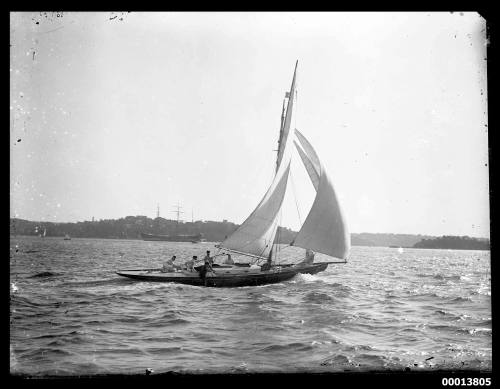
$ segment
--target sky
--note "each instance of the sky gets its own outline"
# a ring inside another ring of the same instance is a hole
[[[120,218],[131,214],[155,217],[158,203],[161,217],[176,219],[175,205],[182,206],[181,219],[243,222],[262,198],[273,178],[282,104],[285,92],[289,89],[297,59],[297,99],[292,118],[292,128],[298,128],[311,142],[333,181],[351,232],[372,232],[489,237],[489,217],[486,22],[478,13],[325,13],[229,13],[139,13],[134,12],[48,13],[10,13],[10,217],[41,221],[64,222]],[[283,225],[297,230],[306,216],[315,192],[305,170],[294,158],[290,187],[283,210]]]

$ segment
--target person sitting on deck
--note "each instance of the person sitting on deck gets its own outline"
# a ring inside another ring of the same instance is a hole
[[[227,257],[224,261],[223,264],[232,265],[234,265],[234,262],[231,257],[230,253],[226,253]]]
[[[314,256],[315,254],[312,250],[308,249],[306,249],[305,258],[302,262],[303,265],[312,265],[314,260]]]
[[[197,256],[193,256],[192,259],[188,259],[185,263],[185,269],[191,272],[194,271],[194,264],[197,260]]]
[[[175,271],[176,264],[175,266],[174,263],[174,262],[176,258],[175,254],[171,259],[169,259],[166,261],[164,263],[161,271],[164,272],[171,272]]]
[[[264,263],[261,267],[261,271],[266,271],[271,269],[272,265],[272,251],[270,251],[270,252],[267,259],[266,263]]]

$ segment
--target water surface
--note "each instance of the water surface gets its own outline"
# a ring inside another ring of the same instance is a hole
[[[66,241],[61,238],[12,237],[10,262],[11,276],[10,363],[12,373],[41,375],[50,374],[71,375],[113,373],[140,374],[150,367],[157,373],[168,371],[195,372],[322,372],[420,369],[491,370],[491,318],[490,251],[465,251],[406,249],[401,253],[391,248],[353,247],[348,264],[330,266],[326,271],[315,275],[299,275],[289,281],[278,284],[237,288],[207,288],[167,283],[140,282],[120,277],[113,272],[120,268],[160,267],[163,259],[175,254],[182,259],[195,255],[203,256],[206,249],[215,250],[213,245],[132,240],[78,239]],[[286,262],[300,255],[295,247],[281,251],[281,261]]]

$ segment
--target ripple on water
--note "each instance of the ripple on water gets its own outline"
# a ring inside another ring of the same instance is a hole
[[[20,237],[13,240],[23,251],[35,250],[37,256],[22,253],[10,262],[12,280],[10,302],[11,371],[35,374],[143,373],[148,366],[156,371],[223,372],[302,371],[346,371],[413,367],[422,369],[431,366],[450,367],[491,369],[491,314],[489,253],[473,253],[485,260],[470,262],[471,253],[434,250],[406,250],[395,258],[393,250],[385,248],[353,247],[349,263],[315,275],[300,275],[288,282],[255,287],[218,289],[172,284],[137,282],[114,275],[115,269],[139,267],[157,267],[165,256],[187,257],[204,254],[207,245],[131,240],[73,239],[69,241],[51,239],[39,240]]]
[[[273,344],[265,347],[259,350],[259,351],[264,352],[276,352],[280,353],[284,352],[301,351],[309,351],[313,349],[312,345],[307,343],[297,342],[291,342],[293,343],[281,344]]]

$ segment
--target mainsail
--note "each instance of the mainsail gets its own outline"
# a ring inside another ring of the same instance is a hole
[[[288,159],[287,163],[282,165],[275,176],[272,184],[257,207],[235,232],[221,242],[220,247],[260,257],[266,257],[272,248],[277,229],[278,217],[286,191],[290,167],[290,160]]]
[[[294,143],[299,153],[313,183],[317,191],[316,196],[310,211],[305,221],[297,235],[293,244],[296,246],[308,249],[334,257],[346,259],[348,255],[350,247],[350,237],[345,219],[334,189],[330,179],[312,146],[302,134],[297,130],[294,131],[302,147],[302,150],[296,142]]]
[[[277,165],[278,167],[272,183],[261,201],[247,219],[241,224],[239,228],[228,237],[224,241],[220,243],[219,247],[254,256],[263,257],[267,257],[272,249],[278,228],[278,221],[281,209],[287,188],[288,180],[290,169],[292,147],[291,146],[292,137],[288,137],[288,131],[281,137],[279,153],[281,152],[281,162]],[[287,114],[287,118],[291,117],[291,109],[293,104],[289,103]],[[286,125],[286,118],[282,128],[290,127],[290,119]],[[292,90],[294,90],[294,82],[292,82]]]

